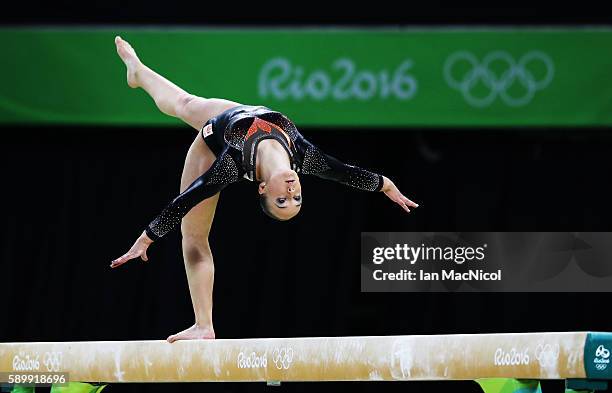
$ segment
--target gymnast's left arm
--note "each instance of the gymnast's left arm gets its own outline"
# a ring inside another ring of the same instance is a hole
[[[306,146],[302,171],[306,174],[312,174],[322,178],[335,181],[356,188],[367,191],[383,192],[390,199],[401,207],[407,212],[410,212],[410,207],[416,208],[418,205],[403,195],[392,181],[388,178],[384,176],[356,166],[346,164],[335,158],[322,152],[321,150],[304,139],[302,141]]]

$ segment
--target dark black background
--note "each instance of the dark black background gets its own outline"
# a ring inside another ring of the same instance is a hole
[[[304,205],[302,213],[289,223],[276,223],[260,213],[254,185],[245,182],[222,191],[210,240],[216,265],[214,318],[217,338],[516,332],[580,330],[611,330],[610,294],[557,293],[553,294],[361,294],[359,283],[359,234],[363,231],[579,231],[610,230],[609,158],[612,153],[612,130],[599,128],[445,129],[302,129],[303,133],[322,148],[347,161],[384,173],[422,207],[408,215],[380,194],[358,192],[314,178],[304,178]],[[177,194],[184,155],[197,132],[189,127],[165,128],[41,127],[2,126],[0,152],[3,183],[0,249],[0,341],[142,340],[163,338],[194,323],[180,249],[180,234],[176,232],[149,248],[150,263],[134,262],[114,271],[108,267],[110,260],[126,252],[147,223]],[[611,18],[594,3],[513,2],[499,8],[495,2],[467,3],[434,2],[397,4],[381,2],[341,5],[295,2],[219,3],[203,2],[68,2],[12,3],[0,15],[1,24],[204,25],[398,25],[588,25],[609,23]],[[477,391],[473,383],[286,384],[277,389],[258,384],[112,385],[109,391],[189,391],[300,390],[394,390]]]
[[[295,25],[299,24],[314,25],[345,25],[349,24],[368,25],[379,24],[390,25],[438,25],[442,24],[463,25],[525,25],[529,24],[542,25],[582,25],[605,24],[612,22],[612,17],[605,2],[596,0],[570,1],[515,0],[511,1],[485,0],[454,1],[448,0],[399,1],[385,0],[357,2],[325,1],[318,0],[306,1],[280,1],[276,0],[243,2],[239,1],[151,0],[141,0],[121,2],[117,0],[103,1],[36,1],[6,3],[0,15],[0,22],[14,24],[32,23],[45,24],[88,24],[92,23],[113,24],[121,23],[138,24],[150,24],[239,25]]]

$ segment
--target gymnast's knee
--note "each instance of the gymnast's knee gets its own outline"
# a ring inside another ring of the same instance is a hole
[[[195,111],[198,109],[198,105],[194,109],[194,105],[191,104],[196,101],[205,102],[205,99],[202,98],[189,93],[182,93],[178,99],[175,110],[177,117],[184,120],[188,120],[195,115]]]
[[[198,98],[192,94],[186,93],[182,93],[178,98],[176,102],[176,108],[174,108],[176,115],[179,119],[184,119],[188,118],[190,114],[189,112],[190,110],[189,105],[194,99]]]
[[[212,253],[210,247],[209,243],[207,238],[203,239],[200,237],[189,235],[183,235],[182,242],[183,253],[185,262],[190,263],[213,263]]]

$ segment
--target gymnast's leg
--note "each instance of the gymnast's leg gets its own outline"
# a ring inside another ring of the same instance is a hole
[[[183,255],[195,317],[195,324],[184,331],[168,337],[169,342],[185,339],[215,339],[212,317],[214,272],[213,257],[208,240],[210,230],[219,196],[218,193],[212,197],[204,200],[197,205],[182,219],[181,226]],[[215,158],[199,133],[188,151],[181,179],[180,192],[184,191],[191,183],[211,166]]]
[[[151,69],[141,62],[134,50],[128,42],[117,36],[115,41],[118,54],[127,67],[127,84],[133,88],[142,88],[152,97],[160,111],[170,116],[180,118],[195,129],[200,130],[204,123],[209,119],[232,107],[239,105],[238,103],[224,99],[199,97],[188,93]]]
[[[219,195],[218,194],[199,203],[183,218],[181,224],[183,257],[195,316],[195,324],[184,331],[168,337],[168,341],[173,342],[178,340],[211,338],[215,337],[212,319],[212,298],[214,278],[214,269],[213,258],[208,241],[208,237]],[[157,106],[163,113],[179,118],[197,130],[211,118],[226,110],[239,104],[231,101],[220,99],[207,99],[189,94],[141,63],[132,47],[118,36],[115,41],[119,55],[126,65],[128,83],[132,88],[141,87],[153,98]],[[181,179],[180,192],[184,191],[195,179],[211,167],[216,157],[203,140],[202,136],[198,133],[187,154]]]

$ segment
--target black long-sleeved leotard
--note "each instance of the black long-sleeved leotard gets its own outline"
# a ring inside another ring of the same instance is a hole
[[[380,191],[383,185],[383,177],[373,172],[341,162],[335,158],[324,153],[301,135],[293,123],[282,114],[261,106],[248,106],[242,105],[230,109],[207,122],[202,129],[202,135],[211,149],[216,155],[216,159],[210,168],[198,178],[184,191],[170,202],[163,210],[148,226],[145,231],[152,240],[158,240],[179,225],[183,217],[199,202],[214,195],[228,185],[244,178],[255,182],[255,174],[257,145],[260,140],[272,138],[280,142],[287,152],[293,169],[298,173],[313,175],[367,191]],[[212,124],[212,134],[204,136],[204,129],[208,124]]]

